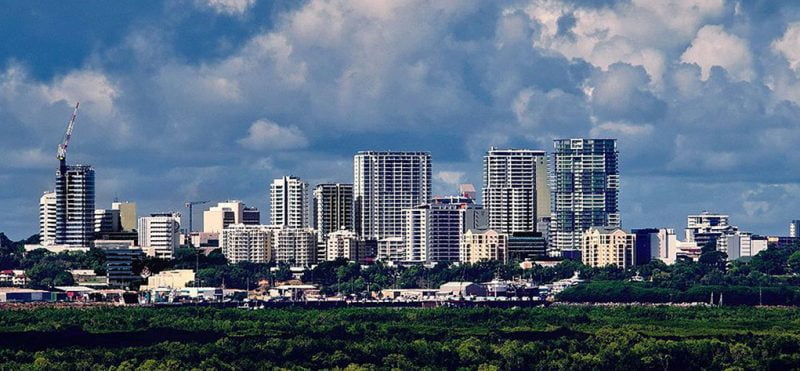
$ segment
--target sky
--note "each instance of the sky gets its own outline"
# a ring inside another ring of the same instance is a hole
[[[268,185],[273,178],[296,174],[312,185],[324,182],[352,182],[352,156],[358,150],[424,150],[432,152],[434,194],[454,194],[459,183],[481,184],[482,156],[490,146],[552,150],[554,138],[578,137],[617,138],[620,153],[622,222],[624,228],[661,227],[684,229],[687,215],[705,210],[730,214],[732,223],[754,233],[786,235],[789,221],[800,217],[800,2],[764,0],[604,0],[435,1],[357,0],[348,1],[188,0],[119,2],[87,1],[72,3],[52,0],[7,2],[0,19],[0,230],[17,240],[38,232],[38,201],[43,191],[54,188],[56,150],[76,100],[82,102],[67,159],[71,163],[92,164],[96,171],[97,208],[108,208],[114,199],[135,201],[141,214],[174,210],[185,212],[184,201],[240,199],[268,214]]]

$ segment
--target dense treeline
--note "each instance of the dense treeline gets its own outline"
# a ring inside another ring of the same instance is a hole
[[[606,267],[598,269],[582,269],[582,276],[592,281],[568,289],[558,296],[559,300],[571,302],[615,302],[628,303],[633,302],[656,303],[679,302],[712,302],[718,305],[721,295],[723,305],[800,305],[800,275],[800,250],[797,246],[781,249],[773,248],[763,251],[748,261],[742,260],[727,262],[725,254],[717,251],[714,246],[705,246],[699,261],[681,260],[669,266],[659,261],[625,270],[614,267]],[[633,274],[638,274],[642,282],[628,282]]]
[[[199,308],[168,308],[45,309],[0,312],[0,350],[1,369],[73,369],[156,370],[196,368],[205,369],[330,368],[365,369],[415,369],[425,367],[436,369],[646,369],[794,369],[800,362],[800,309],[634,307],[553,307],[508,310],[484,309],[407,309],[272,310],[252,311]],[[36,334],[37,342],[10,340],[22,338],[20,331]],[[99,344],[98,339],[119,339]]]

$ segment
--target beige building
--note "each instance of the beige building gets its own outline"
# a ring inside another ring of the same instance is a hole
[[[247,207],[242,201],[233,200],[221,202],[214,206],[203,212],[203,233],[220,233],[230,225],[237,224],[256,225],[260,224],[260,213],[257,209]]]
[[[119,210],[120,227],[125,231],[131,232],[137,228],[137,216],[136,203],[130,202],[112,202],[112,210]]]
[[[147,285],[143,285],[139,290],[147,290],[159,288],[182,289],[186,287],[188,283],[195,280],[195,274],[193,270],[189,269],[181,269],[177,270],[163,271],[155,275],[147,278]]]
[[[317,245],[316,236],[316,230],[309,228],[298,228],[278,227],[274,226],[273,234],[272,247],[273,260],[278,263],[287,263],[294,267],[304,267],[312,265],[316,263],[317,257],[316,249]]]
[[[326,245],[326,261],[332,261],[338,258],[344,258],[353,261],[358,261],[359,258],[358,253],[359,243],[357,235],[351,231],[342,229],[335,232],[332,232],[328,234]]]
[[[263,225],[255,225],[233,224],[222,230],[220,244],[222,251],[229,263],[234,264],[239,262],[266,263],[272,260],[273,231],[277,228]]]
[[[494,260],[505,261],[506,257],[507,243],[507,235],[493,230],[479,231],[469,230],[463,234],[460,243],[460,261],[463,263],[476,263],[481,261]]]
[[[609,265],[615,265],[622,268],[626,268],[635,265],[634,252],[636,238],[635,234],[629,233],[619,228],[611,227],[592,227],[583,233],[582,242],[582,260],[584,264],[593,267],[601,267]]]

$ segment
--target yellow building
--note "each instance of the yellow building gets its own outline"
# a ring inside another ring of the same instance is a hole
[[[635,265],[634,257],[635,239],[636,235],[626,232],[620,228],[608,227],[593,227],[584,232],[582,239],[582,246],[581,250],[583,263],[592,267],[602,267],[608,265],[614,265],[624,268]]]
[[[462,235],[460,243],[460,261],[463,263],[476,263],[481,261],[494,260],[505,261],[507,246],[507,235],[493,230],[479,231],[469,230]]]
[[[188,283],[195,280],[195,274],[193,270],[189,269],[181,269],[177,270],[163,271],[156,275],[148,277],[146,285],[141,286],[140,290],[146,290],[160,288],[181,289],[185,288]]]

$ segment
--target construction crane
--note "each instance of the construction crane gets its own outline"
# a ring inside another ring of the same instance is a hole
[[[60,163],[60,170],[63,174],[66,170],[66,156],[69,143],[72,134],[78,111],[79,105],[77,101],[72,115],[68,123],[66,132],[62,141],[58,146],[57,157]]]
[[[185,244],[191,246],[191,234],[193,230],[193,206],[205,204],[211,201],[190,201],[185,203],[185,205],[189,211],[189,227],[185,239]]]

